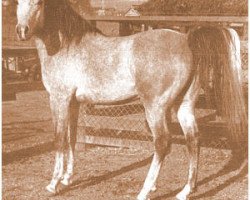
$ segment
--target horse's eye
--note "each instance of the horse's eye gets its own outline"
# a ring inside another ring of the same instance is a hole
[[[18,5],[18,0],[14,0],[14,4]]]

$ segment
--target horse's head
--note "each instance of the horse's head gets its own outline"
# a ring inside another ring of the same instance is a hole
[[[16,26],[16,31],[20,40],[27,40],[32,37],[33,34],[43,26],[44,20],[44,1],[46,0],[16,0],[17,4],[17,19],[18,23]]]
[[[81,18],[82,17],[72,9],[70,4],[70,0],[16,0],[17,4],[17,19],[18,23],[16,27],[16,31],[18,35],[20,40],[26,40],[30,39],[34,35],[35,35],[47,42],[51,40],[49,43],[53,42],[53,46],[56,42],[57,47],[61,45],[57,41],[64,43],[62,44],[69,45],[73,41],[79,42],[84,34],[88,32],[100,32],[91,26],[91,25]],[[61,36],[61,41],[59,41],[59,36]],[[58,35],[60,31],[61,35]]]

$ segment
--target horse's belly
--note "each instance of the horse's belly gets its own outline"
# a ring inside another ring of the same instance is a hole
[[[81,102],[99,104],[110,104],[126,100],[126,99],[130,99],[135,96],[137,95],[134,84],[133,82],[126,82],[125,80],[121,80],[117,82],[116,83],[112,82],[101,85],[94,85],[94,84],[82,86],[77,88],[76,95],[77,100]]]

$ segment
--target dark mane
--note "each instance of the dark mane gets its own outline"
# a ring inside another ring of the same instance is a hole
[[[59,30],[62,36],[62,42],[61,46],[69,46],[73,41],[77,43],[79,43],[84,35],[87,33],[101,33],[101,31],[94,27],[87,21],[81,17],[78,13],[76,13],[70,5],[68,1],[69,0],[47,0],[45,1],[44,20],[44,29],[47,33],[47,31],[52,32],[56,31],[58,34]]]

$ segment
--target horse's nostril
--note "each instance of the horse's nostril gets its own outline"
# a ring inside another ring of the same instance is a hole
[[[19,39],[23,40],[27,39],[28,34],[30,30],[29,26],[27,25],[22,25],[18,24],[16,27],[16,32],[19,38]]]

